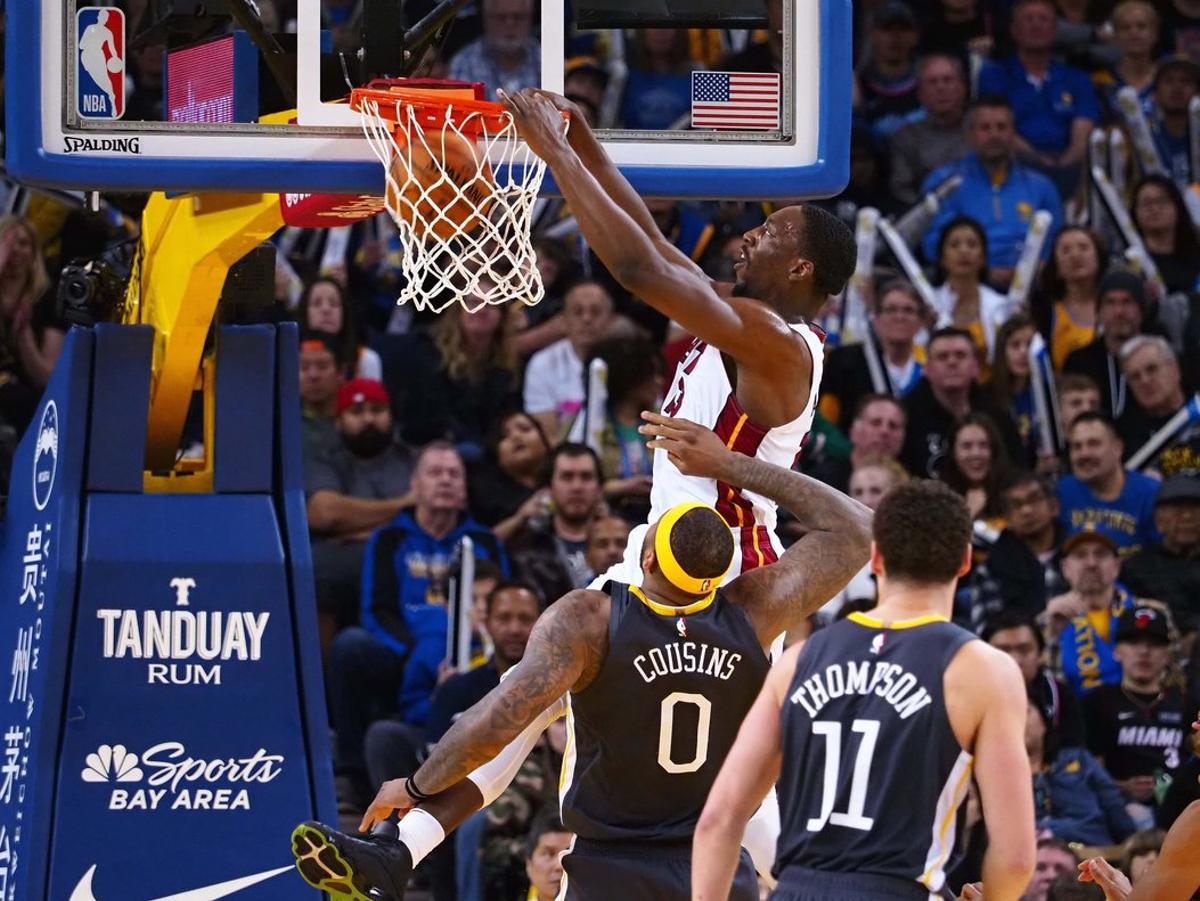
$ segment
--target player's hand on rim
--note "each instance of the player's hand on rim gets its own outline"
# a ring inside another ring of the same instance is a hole
[[[418,801],[409,794],[404,779],[395,779],[383,783],[374,799],[368,807],[359,827],[359,831],[365,833],[370,831],[374,825],[385,820],[394,813],[402,817],[417,805]]]
[[[524,88],[513,95],[498,89],[497,96],[512,116],[520,136],[535,154],[551,163],[554,157],[568,147],[562,114],[552,99],[534,89]]]
[[[541,88],[536,88],[532,91],[538,96],[545,98],[561,112],[569,113],[573,121],[578,118],[586,127],[586,121],[582,109],[573,101],[563,95]]]
[[[686,419],[670,417],[650,411],[643,411],[641,415],[644,422],[639,428],[640,433],[651,438],[646,445],[652,450],[662,449],[667,452],[669,459],[684,475],[724,479],[732,453],[713,431]]]

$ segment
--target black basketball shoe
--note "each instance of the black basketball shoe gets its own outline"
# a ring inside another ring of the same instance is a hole
[[[296,827],[292,834],[291,845],[297,868],[306,882],[314,888],[327,893],[336,901],[403,901],[406,886],[413,867],[410,852],[404,844],[393,837],[366,835],[361,838],[349,836],[316,822],[306,822]]]

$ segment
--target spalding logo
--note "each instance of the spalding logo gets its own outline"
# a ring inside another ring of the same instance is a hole
[[[46,404],[40,421],[33,463],[33,498],[36,509],[41,512],[46,508],[51,496],[56,473],[58,453],[59,429],[56,404],[52,399]]]

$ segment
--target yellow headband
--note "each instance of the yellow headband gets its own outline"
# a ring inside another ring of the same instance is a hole
[[[671,534],[676,524],[682,516],[696,509],[706,509],[716,513],[711,506],[695,501],[689,501],[670,508],[659,520],[655,537],[655,553],[658,564],[664,576],[676,587],[690,594],[702,595],[714,590],[720,585],[728,572],[728,566],[719,576],[701,579],[688,574],[677,560],[671,547]]]

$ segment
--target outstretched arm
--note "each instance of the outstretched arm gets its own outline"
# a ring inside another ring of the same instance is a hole
[[[674,464],[686,475],[709,477],[766,496],[793,514],[805,535],[785,552],[777,563],[742,574],[726,587],[726,594],[749,612],[764,645],[805,618],[831,598],[869,559],[871,536],[871,511],[841,492],[806,476],[729,450],[713,432],[687,420],[671,418],[644,411],[641,432],[654,438],[648,446],[666,451]]]
[[[566,692],[589,683],[599,669],[605,655],[608,623],[608,597],[601,592],[581,590],[570,593],[549,607],[535,625],[522,660],[502,683],[456,721],[414,776],[418,788],[432,795],[444,790],[493,757]]]
[[[691,268],[698,273],[703,274],[699,266],[663,235],[645,203],[604,150],[578,106],[563,96],[540,89],[536,93],[547,98],[558,110],[570,112],[572,118],[567,137],[571,147],[608,196],[618,205],[651,240],[662,256]]]
[[[782,757],[780,710],[802,646],[792,646],[772,669],[755,703],[743,721],[737,737],[710,791],[694,835],[692,859],[692,901],[713,901],[727,898],[735,875],[741,838],[747,823],[779,776]]]
[[[454,809],[468,806],[461,801],[475,802],[471,787],[457,785],[477,768],[498,755],[508,744],[519,736],[566,692],[588,685],[598,671],[606,653],[609,605],[607,596],[598,591],[578,590],[568,594],[548,608],[535,625],[523,657],[500,684],[454,723],[411,778],[422,794],[436,795],[454,787],[458,801],[451,804]],[[406,806],[407,791],[387,783],[363,820],[364,828]]]
[[[584,164],[563,133],[560,113],[547,97],[529,89],[503,98],[529,148],[548,164],[591,249],[624,288],[681,325],[686,331],[726,352],[755,371],[768,373],[789,384],[802,385],[810,377],[807,358],[800,361],[795,350],[796,335],[779,316],[759,302],[736,297],[722,298],[711,281],[693,265],[664,257],[649,234],[605,189]]]
[[[395,812],[402,816],[416,807],[435,818],[446,835],[459,826],[475,812],[491,804],[511,783],[547,727],[566,712],[566,699],[564,695],[543,712],[496,756],[450,787],[425,801],[419,802],[408,793],[405,778],[395,779],[384,783],[363,818],[359,831],[368,832],[374,824]]]

